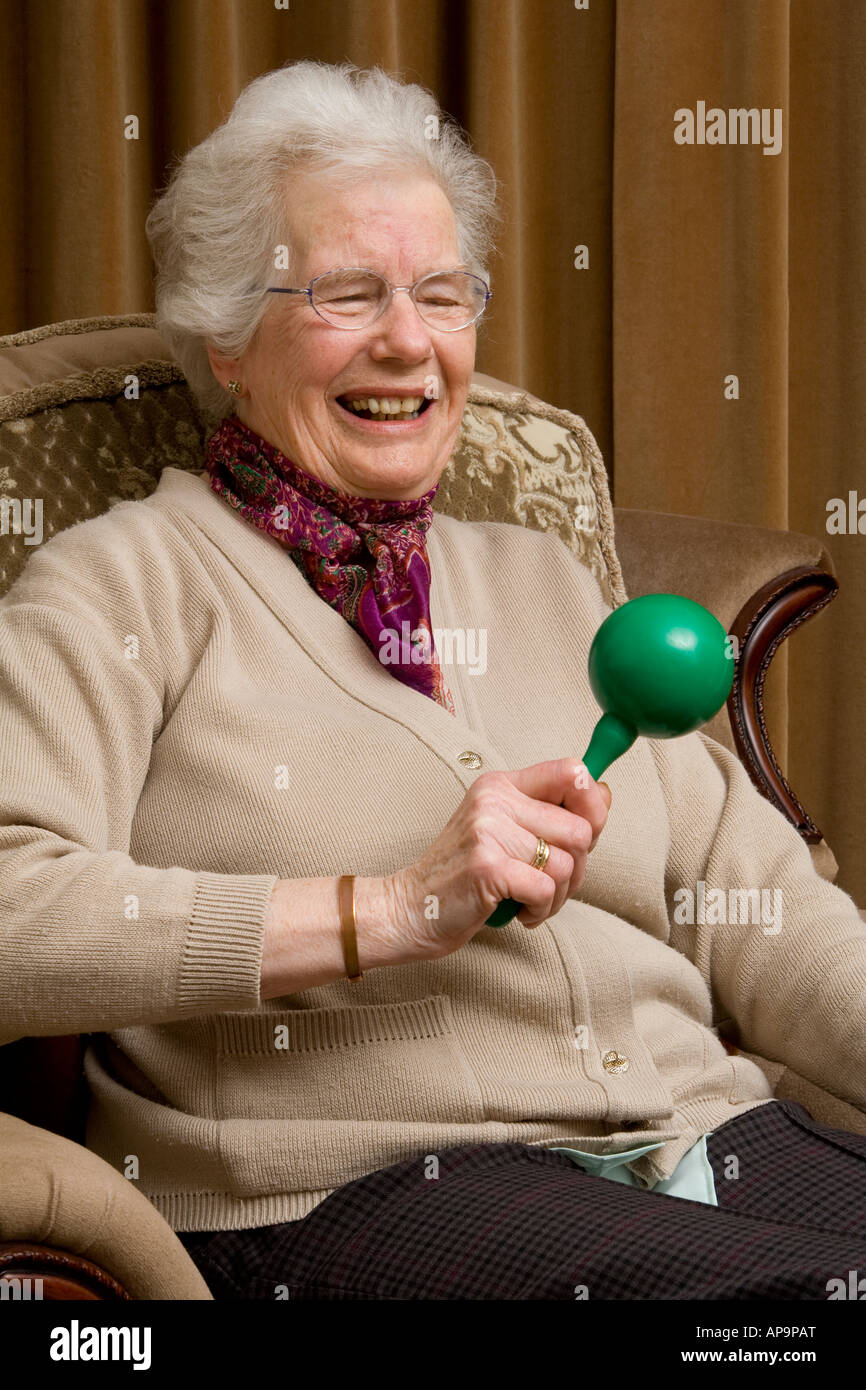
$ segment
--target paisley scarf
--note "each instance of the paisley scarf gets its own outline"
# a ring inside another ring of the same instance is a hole
[[[341,493],[301,469],[233,414],[225,418],[207,443],[206,462],[212,488],[246,519],[286,546],[292,559],[319,595],[358,630],[382,664],[400,681],[437,701],[452,714],[456,712],[434,648],[429,601],[431,577],[425,537],[433,519],[432,502],[439,484],[417,499],[396,500],[358,497]]]

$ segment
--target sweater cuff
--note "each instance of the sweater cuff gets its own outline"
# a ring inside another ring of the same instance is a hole
[[[185,1013],[200,1013],[234,1008],[241,1009],[259,1007],[264,924],[271,895],[278,876],[236,876],[202,872],[195,876],[194,891],[178,985],[178,1004]]]

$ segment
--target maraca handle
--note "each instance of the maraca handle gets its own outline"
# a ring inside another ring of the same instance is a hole
[[[632,746],[637,736],[637,730],[614,713],[606,712],[599,719],[595,727],[587,750],[582,760],[593,778],[596,782],[612,763]]]
[[[613,713],[604,713],[596,724],[587,750],[582,760],[596,782],[613,761],[628,750],[637,737],[636,731]],[[495,928],[505,927],[519,912],[523,905],[508,897],[500,902],[485,924]]]

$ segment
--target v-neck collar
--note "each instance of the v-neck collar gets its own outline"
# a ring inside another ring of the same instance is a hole
[[[148,502],[183,512],[238,570],[272,612],[325,672],[348,694],[404,725],[451,761],[462,751],[479,752],[484,767],[500,767],[501,754],[482,727],[475,695],[468,689],[469,679],[455,664],[442,667],[454,699],[456,716],[428,696],[398,680],[378,660],[362,636],[312,588],[280,542],[242,517],[211,489],[208,475],[166,466]],[[448,626],[453,619],[454,601],[448,577],[448,564],[437,528],[441,514],[436,514],[427,536],[431,573],[431,627]],[[468,785],[473,778],[466,774],[460,778]]]

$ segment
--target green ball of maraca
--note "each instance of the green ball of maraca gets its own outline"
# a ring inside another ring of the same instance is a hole
[[[714,716],[727,699],[733,681],[734,663],[724,626],[703,606],[683,596],[656,592],[630,600],[612,612],[597,631],[588,658],[588,675],[593,692],[603,710],[619,717],[640,735],[651,738],[669,738],[692,732]]]
[[[637,737],[666,738],[689,734],[710,720],[727,700],[733,681],[735,665],[724,627],[705,607],[683,596],[658,592],[630,600],[609,614],[595,635],[587,660],[590,685],[603,712],[596,725],[582,762],[597,781],[609,765],[629,749]],[[493,927],[502,927],[520,911],[522,905],[509,898],[500,903],[486,922]]]

